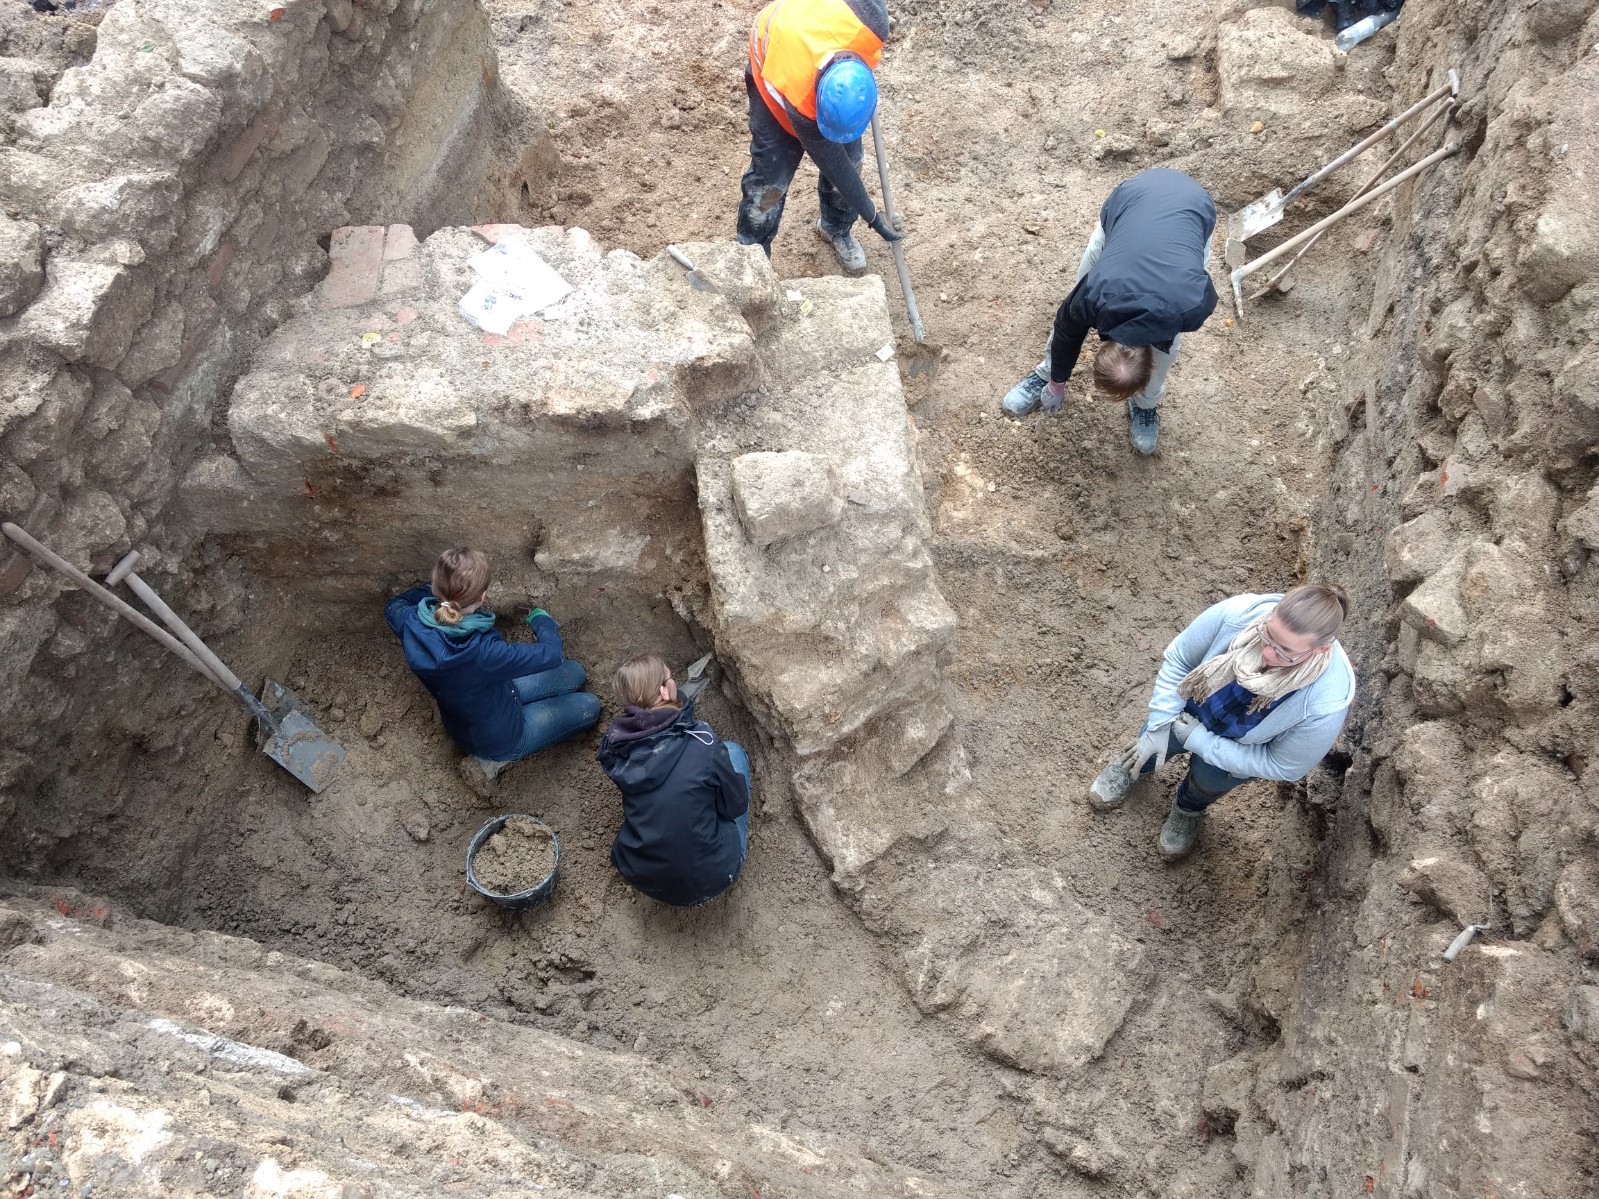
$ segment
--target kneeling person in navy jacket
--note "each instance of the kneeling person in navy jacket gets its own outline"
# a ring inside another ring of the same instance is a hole
[[[694,718],[692,700],[681,700],[667,663],[656,655],[640,655],[620,666],[614,684],[625,711],[611,722],[597,753],[598,761],[622,793],[623,822],[612,847],[612,862],[628,882],[648,897],[674,906],[691,907],[711,901],[731,887],[741,871],[747,851],[750,789],[749,758],[741,746],[721,740],[707,724]]]

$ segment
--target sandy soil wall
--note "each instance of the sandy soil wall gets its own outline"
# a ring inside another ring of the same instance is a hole
[[[1231,1122],[1257,1194],[1580,1194],[1592,1186],[1597,1021],[1592,963],[1599,940],[1599,877],[1595,871],[1598,592],[1594,488],[1599,425],[1595,372],[1599,238],[1585,217],[1599,160],[1599,124],[1583,100],[1599,83],[1599,22],[1591,4],[1554,2],[1522,8],[1414,0],[1405,6],[1394,73],[1418,97],[1452,66],[1461,69],[1463,155],[1401,196],[1350,332],[1351,363],[1324,414],[1334,457],[1332,484],[1312,527],[1312,571],[1351,583],[1361,616],[1350,640],[1373,665],[1346,736],[1353,761],[1340,786],[1329,776],[1311,787],[1329,822],[1316,877],[1317,918],[1255,976],[1256,1000],[1280,1024],[1281,1039],[1242,1088],[1235,1069],[1218,1067],[1206,1096],[1214,1117]],[[1441,952],[1469,922],[1491,931],[1447,966]]]

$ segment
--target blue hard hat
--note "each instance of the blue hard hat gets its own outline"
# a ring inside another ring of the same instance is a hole
[[[854,58],[844,58],[830,64],[821,75],[816,88],[818,127],[825,138],[836,143],[852,143],[859,139],[869,126],[877,103],[877,87],[873,73],[863,62]]]

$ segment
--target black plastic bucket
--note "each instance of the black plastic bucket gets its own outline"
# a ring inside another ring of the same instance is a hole
[[[512,813],[493,818],[480,828],[468,844],[466,855],[467,880],[472,889],[498,904],[514,910],[526,910],[535,907],[549,899],[557,884],[561,854],[559,838],[554,829],[542,820],[521,813]],[[548,875],[536,885],[526,890],[510,895],[500,894],[490,890],[478,881],[474,868],[476,856],[482,846],[512,818],[526,819],[540,825],[548,831],[553,847],[555,861]]]

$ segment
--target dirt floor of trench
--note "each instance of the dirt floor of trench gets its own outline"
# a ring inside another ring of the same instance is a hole
[[[959,656],[948,677],[975,784],[1020,859],[1055,863],[1078,899],[1145,944],[1155,981],[1076,1103],[1104,1105],[1112,1120],[1175,1129],[1224,1190],[1230,1169],[1193,1116],[1203,1070],[1239,1049],[1238,989],[1247,967],[1273,952],[1307,908],[1318,821],[1301,790],[1251,783],[1214,810],[1200,854],[1176,869],[1161,865],[1152,845],[1178,773],[1172,768],[1117,815],[1095,818],[1080,796],[1108,753],[1135,731],[1162,646],[1198,610],[1226,594],[1291,585],[1322,462],[1305,392],[1337,369],[1340,339],[1358,300],[1360,260],[1341,238],[1308,261],[1293,294],[1229,328],[1226,303],[1185,345],[1169,386],[1161,453],[1141,461],[1128,448],[1125,415],[1074,384],[1061,418],[1013,423],[998,415],[998,398],[1034,361],[1103,198],[1119,179],[1146,165],[1178,165],[1210,186],[1224,212],[1269,185],[1203,144],[1163,150],[1144,131],[1193,119],[1210,89],[1204,58],[1167,59],[1172,40],[1194,37],[1195,8],[1144,1],[1103,10],[989,0],[964,6],[905,3],[884,76],[889,149],[929,335],[948,350],[936,380],[912,385],[942,587],[961,618]],[[326,646],[270,628],[246,629],[225,648],[234,661],[287,672],[352,749],[338,804],[307,804],[243,741],[236,713],[207,696],[182,734],[157,734],[82,780],[115,793],[104,820],[58,847],[52,869],[181,924],[219,929],[364,971],[412,994],[500,1011],[608,1046],[640,1047],[716,1088],[731,1088],[810,1128],[861,1136],[892,1158],[974,1183],[1011,1173],[1006,1193],[1033,1193],[1059,1164],[1026,1152],[1021,1095],[1032,1082],[963,1044],[959,1028],[917,1012],[884,952],[836,895],[748,718],[713,689],[701,713],[754,751],[759,797],[749,870],[727,900],[685,914],[635,898],[607,862],[619,805],[592,759],[594,736],[559,748],[508,773],[492,809],[479,806],[455,778],[455,758],[375,610],[371,635]],[[588,227],[602,242],[653,255],[668,241],[730,236],[744,157],[743,7],[490,0],[504,81],[548,117],[563,163],[543,218]],[[564,858],[557,901],[531,915],[509,916],[467,896],[461,861],[466,838],[493,811],[532,811],[561,830]],[[829,273],[807,166],[796,184],[774,258],[783,276]],[[569,630],[568,651],[603,678],[639,633],[592,624]],[[1094,129],[1133,132],[1139,147],[1127,157],[1093,158]],[[656,626],[679,662],[694,656],[686,631],[664,614]],[[892,275],[883,247],[866,234],[873,269]]]

